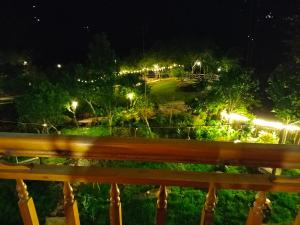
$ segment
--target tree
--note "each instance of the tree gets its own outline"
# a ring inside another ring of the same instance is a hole
[[[150,137],[152,137],[152,131],[149,123],[149,119],[155,115],[154,105],[150,102],[149,101],[144,99],[144,98],[141,97],[137,99],[135,105],[134,110],[137,114],[145,123],[147,127]]]
[[[45,80],[44,82],[37,84],[33,85],[31,89],[21,97],[17,98],[16,103],[17,109],[19,116],[19,121],[27,123],[36,123],[39,131],[49,131],[45,128],[53,128],[57,131],[56,126],[62,124],[66,120],[66,116],[64,115],[66,102],[70,101],[69,93],[57,85],[53,85]]]
[[[218,111],[226,109],[229,112],[239,111],[242,112],[247,112],[250,108],[258,103],[258,99],[255,99],[255,94],[258,89],[258,81],[253,80],[251,77],[251,72],[243,69],[239,67],[235,67],[223,72],[220,75],[220,80],[211,84],[211,88],[208,93],[206,97],[206,103]]]
[[[295,122],[300,119],[300,65],[296,63],[292,63],[288,64],[280,65],[274,70],[268,82],[269,84],[267,91],[269,98],[273,104],[273,109],[277,117],[281,119],[286,123],[290,123]]]
[[[102,34],[103,35],[96,35],[93,42],[90,46],[90,50],[87,63],[84,65],[78,65],[76,69],[75,85],[76,95],[87,103],[90,107],[95,117],[96,116],[102,113],[107,116],[110,129],[112,127],[114,112],[116,105],[115,87],[117,79],[117,68],[115,56],[114,52],[111,49],[109,41],[107,39],[106,35]]]

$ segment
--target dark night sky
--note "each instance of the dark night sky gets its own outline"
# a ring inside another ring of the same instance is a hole
[[[206,39],[217,44],[226,50],[239,49],[241,55],[249,53],[249,49],[253,49],[256,65],[265,65],[265,58],[270,56],[271,64],[279,60],[282,50],[282,42],[287,36],[288,31],[287,22],[291,22],[299,12],[299,1],[295,0],[209,0],[203,1],[199,0],[157,1],[131,1],[101,0],[97,1],[43,0],[2,0],[0,4],[0,24],[1,30],[0,41],[0,49],[5,50],[10,49],[27,50],[41,61],[58,62],[66,62],[83,58],[92,36],[97,33],[106,32],[114,48],[119,56],[125,56],[134,50],[142,51],[144,39],[146,51],[156,42],[165,42],[178,39],[188,40],[192,39],[201,40]]]

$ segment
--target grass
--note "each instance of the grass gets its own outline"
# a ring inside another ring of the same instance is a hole
[[[153,100],[159,103],[166,103],[172,101],[186,101],[195,97],[197,93],[195,92],[185,92],[178,89],[178,85],[182,82],[181,81],[175,78],[169,78],[167,79],[163,79],[156,82],[150,83],[151,89],[151,93],[150,95]]]
[[[62,134],[67,135],[71,135],[88,136],[109,136],[109,132],[108,128],[100,126],[96,126],[92,127],[88,127],[72,128],[67,129],[67,128],[62,130]]]

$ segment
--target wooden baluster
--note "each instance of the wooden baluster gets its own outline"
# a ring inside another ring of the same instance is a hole
[[[111,184],[110,195],[110,225],[122,225],[122,213],[120,197],[120,192],[116,183],[112,183],[114,184]]]
[[[64,182],[63,192],[64,194],[64,208],[67,225],[80,225],[79,213],[78,212],[77,202],[74,198],[73,189],[70,184],[69,182]]]
[[[16,180],[16,189],[18,193],[19,199],[18,205],[19,207],[20,212],[24,225],[39,225],[39,223],[35,207],[33,200],[29,195],[28,193],[26,184],[21,179],[17,179],[19,180]]]
[[[213,219],[214,211],[216,203],[217,198],[216,195],[216,190],[213,184],[211,184],[208,191],[207,196],[206,194],[206,199],[205,204],[202,211],[201,220],[200,225],[208,225],[213,224]]]
[[[294,225],[300,225],[300,210],[297,215],[293,224]]]
[[[156,225],[164,225],[166,220],[167,206],[167,197],[168,195],[166,186],[162,185],[161,185],[158,191],[157,196],[157,206],[156,221]]]
[[[247,220],[246,225],[261,225],[263,221],[264,213],[265,206],[267,198],[266,197],[266,192],[263,192],[261,191],[256,194],[256,199],[253,205],[254,206],[250,208]]]

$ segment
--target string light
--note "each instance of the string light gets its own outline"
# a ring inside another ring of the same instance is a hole
[[[172,65],[166,66],[160,66],[157,64],[155,64],[151,67],[143,67],[142,69],[130,70],[131,69],[126,70],[122,70],[118,73],[121,75],[134,74],[145,72],[151,71],[156,72],[165,71],[163,70],[178,68],[185,68],[183,67],[185,66],[174,63]]]
[[[284,129],[291,131],[300,131],[300,127],[299,127],[295,125],[286,125],[280,122],[276,121],[269,121],[262,119],[257,119],[259,118],[255,119],[254,119],[251,121],[253,125],[259,126],[268,127],[281,130]],[[229,121],[230,122],[237,121],[246,122],[251,120],[245,116],[237,114],[238,113],[227,113],[224,109],[221,113],[221,118]]]

